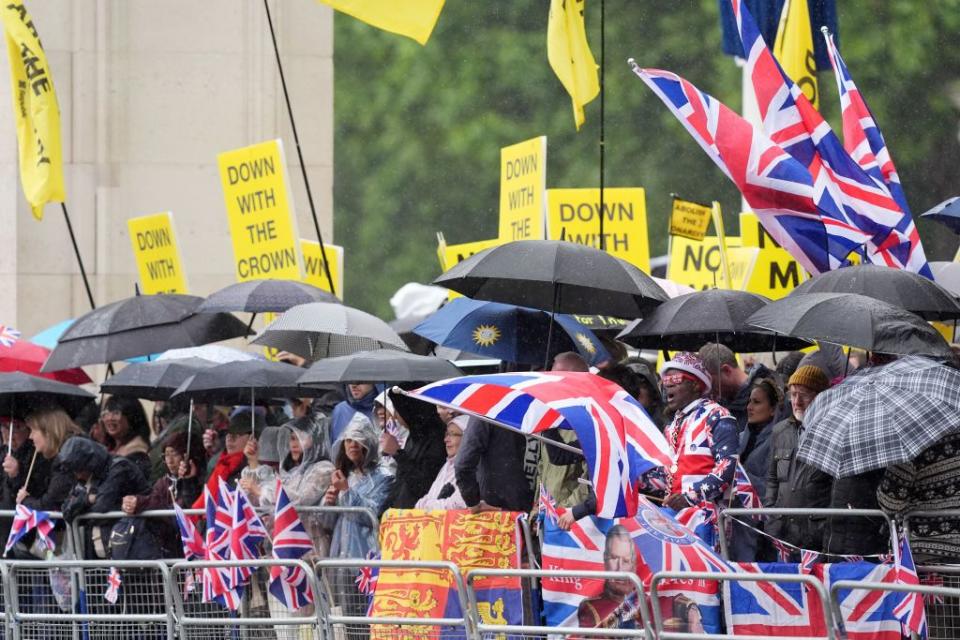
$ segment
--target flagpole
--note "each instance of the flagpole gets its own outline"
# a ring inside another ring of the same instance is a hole
[[[600,125],[599,138],[599,148],[600,152],[599,165],[599,185],[600,189],[599,198],[599,249],[605,252],[604,225],[604,198],[605,176],[605,92],[604,88],[605,70],[605,0],[600,1],[600,63],[599,86]]]
[[[74,232],[68,210],[65,203],[60,203],[74,252],[77,260],[88,299],[91,309],[96,309],[96,306],[89,281]]]
[[[325,273],[331,294],[336,295],[336,292],[329,267],[325,246],[319,224],[315,206],[304,160],[286,83],[277,41],[269,6],[269,0],[264,0],[264,7],[269,27],[283,92],[303,179],[305,186],[312,218],[318,240]]]

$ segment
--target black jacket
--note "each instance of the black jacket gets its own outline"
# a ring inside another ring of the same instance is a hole
[[[824,534],[824,551],[831,554],[869,555],[890,552],[890,539],[885,519],[881,518],[849,517],[851,518],[833,518],[828,521]],[[879,509],[877,491],[885,471],[881,469],[854,476],[836,479],[833,484],[830,500],[830,508]]]
[[[385,508],[410,509],[415,507],[417,501],[428,492],[433,482],[446,460],[444,440],[446,426],[440,419],[433,405],[398,394],[391,393],[390,396],[396,410],[408,425],[409,435],[403,447],[393,456],[397,463],[396,478],[385,503]]]
[[[532,506],[533,492],[525,471],[526,438],[518,432],[493,425],[475,418],[471,418],[454,462],[457,485],[466,505],[471,508],[481,500],[492,506],[511,511],[528,512]]]
[[[12,452],[13,457],[17,460],[19,468],[17,476],[12,478],[3,473],[0,483],[0,509],[13,511],[16,507],[16,497],[25,480],[33,459],[35,449],[31,440],[27,439],[20,447]],[[42,494],[50,480],[50,472],[51,462],[37,454],[26,491],[31,495]],[[0,539],[7,540],[12,522],[12,518],[0,519]]]
[[[82,471],[90,474],[89,481],[76,483],[62,508],[65,521],[70,522],[82,513],[102,513],[120,510],[123,496],[144,493],[150,488],[139,467],[127,457],[110,455],[106,448],[91,439],[83,437],[73,437],[64,444],[56,460],[72,475]],[[84,542],[84,558],[91,559],[106,557],[110,531],[116,519],[95,519],[88,522]]]
[[[747,416],[746,411],[753,383],[757,380],[763,378],[774,378],[774,372],[762,364],[758,364],[753,370],[746,381],[739,389],[735,397],[730,401],[726,403],[721,403],[734,417],[737,421],[738,427],[738,432],[743,432],[746,426],[747,420]]]
[[[49,480],[45,486],[40,486],[35,493],[28,488],[29,496],[24,499],[23,504],[35,510],[48,511],[60,511],[67,497],[76,483],[74,475],[64,467],[59,457],[49,460],[44,460],[49,470],[48,476]],[[64,446],[74,438],[82,436],[72,436],[65,441]],[[40,464],[40,455],[36,464]]]
[[[770,456],[763,504],[768,507],[795,508],[826,508],[830,506],[834,478],[829,475],[796,459],[799,425],[792,417],[775,424],[770,439]],[[822,551],[826,519],[788,516],[770,516],[764,528],[770,534],[789,543],[808,550]]]

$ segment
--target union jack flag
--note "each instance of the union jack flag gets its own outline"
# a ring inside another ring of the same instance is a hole
[[[290,501],[279,479],[277,483],[272,554],[275,559],[299,559],[313,550],[313,544],[294,506]],[[306,573],[299,566],[289,567],[273,566],[270,570],[271,581],[269,587],[270,592],[288,608],[294,610],[299,609],[313,602],[314,598]]]
[[[250,503],[248,498],[243,490],[238,487],[234,493],[232,505],[232,520],[229,536],[230,559],[235,560],[247,560],[259,558],[258,546],[268,535],[265,527]],[[231,584],[235,587],[246,584],[254,571],[253,567],[234,567],[231,571]]]
[[[795,258],[811,274],[820,274],[839,265],[856,243],[831,244],[823,219],[827,216],[822,207],[834,207],[815,187],[813,177],[808,169],[762,132],[723,104],[677,75],[663,70],[634,67],[634,71],[666,105],[719,168],[733,181],[771,236]]]
[[[826,636],[826,625],[823,614],[823,608],[815,592],[803,583],[764,581],[744,581],[724,582],[724,604],[729,633],[738,635],[773,636]],[[740,572],[754,574],[785,575],[797,575],[803,573],[799,564],[763,563],[734,563],[734,567]]]
[[[206,527],[204,560],[213,561],[227,560],[230,556],[230,527],[232,523],[230,504],[232,506],[231,491],[221,479],[215,499],[208,487],[204,487],[204,495],[206,514]],[[242,594],[242,587],[233,587],[231,570],[227,568],[204,568],[202,572],[202,602],[215,601],[232,610],[239,609]]]
[[[4,325],[0,325],[0,345],[7,347],[12,347],[17,340],[21,337],[21,332],[18,331],[10,327]]]
[[[734,479],[735,494],[744,508],[762,508],[762,502],[748,475],[740,463],[738,461]]]
[[[820,557],[820,553],[815,551],[807,550],[802,550],[801,555],[800,569],[801,573],[808,574],[812,573],[815,565]]]
[[[902,625],[893,612],[900,602],[904,594],[895,592],[864,589],[839,589],[836,596],[842,624],[848,640],[901,640]],[[897,580],[896,567],[886,564],[842,562],[823,566],[825,587],[830,593],[832,583],[842,580],[849,580],[873,583],[894,584]]]
[[[119,571],[116,567],[110,567],[109,573],[107,577],[107,588],[104,593],[104,599],[113,604],[117,602],[122,581],[121,575]]]
[[[665,467],[671,464],[670,450],[665,440],[640,404],[616,384],[589,373],[571,372],[521,373],[468,376],[437,382],[407,393],[414,397],[460,411],[524,433],[537,433],[554,428],[572,428],[576,433],[589,468],[598,503],[598,515],[605,517],[635,514],[638,506],[637,487],[642,475],[656,467]]]
[[[902,593],[900,602],[894,609],[894,615],[903,625],[903,630],[907,636],[911,631],[915,633],[923,640],[927,639],[927,629],[923,596],[918,593]],[[899,563],[896,568],[897,582],[906,585],[919,585],[920,583],[907,537],[905,536],[901,538],[899,550]]]
[[[180,534],[185,560],[195,560],[204,558],[204,542],[192,521],[187,518],[179,504],[174,503],[175,517]]]
[[[853,80],[830,34],[825,32],[824,36],[836,79],[841,103],[844,139],[844,147],[858,165],[876,181],[883,183],[904,214],[902,221],[895,227],[899,236],[905,239],[906,253],[900,259],[906,262],[908,269],[928,275],[925,271],[928,267],[914,222],[897,172],[883,136],[868,106]]]
[[[51,551],[55,549],[55,542],[51,535],[54,525],[48,512],[42,511],[36,511],[22,504],[18,503],[4,551],[4,556],[25,535],[36,527],[42,546]]]
[[[374,598],[380,570],[378,566],[365,565],[361,568],[355,581],[359,592],[368,596],[368,605],[367,616],[371,615]],[[371,550],[366,555],[368,560],[377,560],[381,557],[379,552]]]
[[[893,197],[885,182],[870,175],[849,155],[829,125],[780,66],[764,41],[748,9],[741,0],[730,0],[746,55],[745,73],[751,80],[756,96],[764,129],[771,138],[808,169],[814,180],[824,224],[832,244],[852,250],[865,246],[868,259],[878,264],[913,270],[932,278],[910,215]],[[838,259],[836,266],[842,266],[846,257],[831,250],[831,256]],[[916,237],[910,238],[910,228]]]

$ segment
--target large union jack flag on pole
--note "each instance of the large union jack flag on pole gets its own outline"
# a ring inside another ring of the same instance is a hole
[[[277,483],[272,554],[275,559],[299,559],[313,550],[313,544],[294,506],[290,501],[279,479]],[[289,567],[273,566],[270,570],[271,581],[268,590],[288,608],[295,610],[314,602],[313,593],[306,573],[299,566]]]
[[[634,71],[666,105],[719,168],[732,180],[756,214],[767,232],[796,259],[809,273],[818,274],[835,268],[865,238],[861,233],[851,240],[838,241],[827,233],[823,219],[827,214],[820,206],[835,207],[832,202],[821,202],[825,194],[816,190],[810,171],[769,137],[719,101],[673,73],[655,69],[644,69],[634,66]]]
[[[875,263],[915,271],[932,278],[910,214],[893,196],[885,181],[868,173],[847,152],[831,128],[798,87],[783,70],[765,43],[753,18],[742,0],[730,0],[746,56],[745,72],[754,89],[764,129],[771,139],[807,167],[814,179],[827,232],[835,243],[865,247],[868,258]]]
[[[553,428],[566,428],[575,430],[590,471],[600,517],[628,516],[636,512],[638,503],[636,486],[642,475],[653,468],[670,466],[671,458],[667,443],[642,406],[618,385],[590,373],[570,372],[521,373],[468,376],[437,382],[407,393],[413,397],[454,409],[527,434],[535,434]]]

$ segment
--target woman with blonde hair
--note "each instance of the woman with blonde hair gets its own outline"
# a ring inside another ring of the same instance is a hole
[[[60,407],[45,407],[34,411],[27,416],[25,421],[30,430],[30,438],[34,445],[36,453],[34,474],[37,466],[46,465],[50,467],[49,475],[50,479],[43,494],[36,496],[30,495],[25,488],[21,488],[17,495],[17,501],[35,510],[52,511],[59,511],[76,482],[74,476],[56,461],[58,454],[66,441],[73,437],[82,435],[82,431]]]

